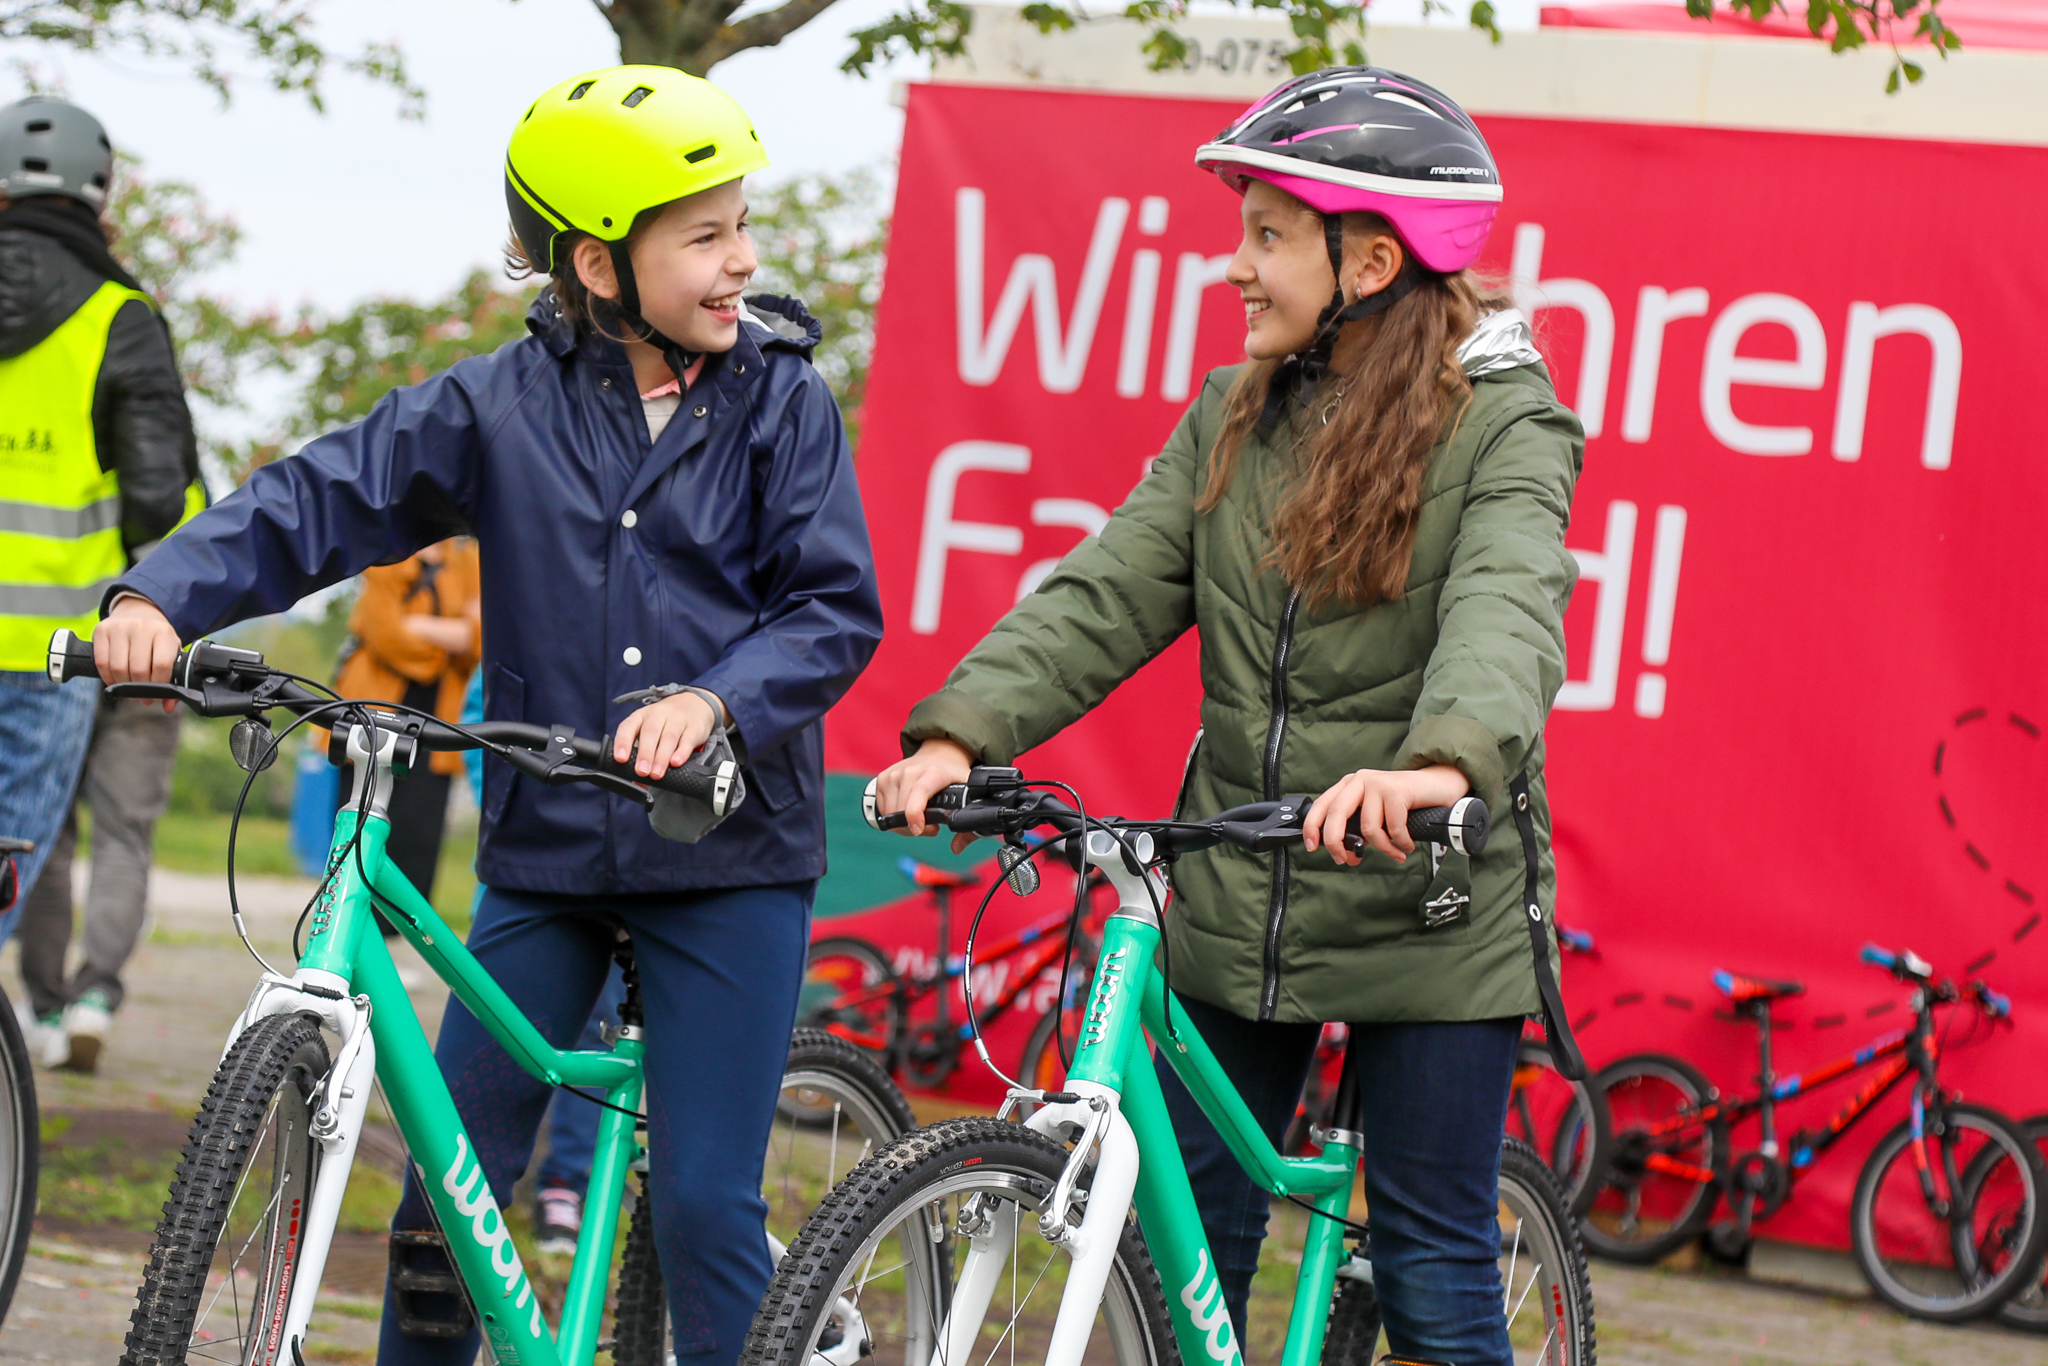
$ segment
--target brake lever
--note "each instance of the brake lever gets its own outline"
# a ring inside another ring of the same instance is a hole
[[[184,703],[196,712],[201,712],[208,700],[201,691],[176,685],[147,682],[130,682],[108,685],[105,689],[106,696],[116,699],[154,700],[176,700]]]
[[[638,803],[645,809],[651,809],[654,797],[647,789],[611,774],[577,764],[566,762],[555,756],[546,756],[513,744],[496,752],[517,770],[547,785],[561,785],[573,782],[587,782],[604,790]]]

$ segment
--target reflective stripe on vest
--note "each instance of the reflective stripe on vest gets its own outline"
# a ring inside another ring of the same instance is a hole
[[[51,634],[63,626],[88,637],[97,621],[100,598],[126,565],[120,530],[120,502],[117,475],[100,467],[92,419],[93,396],[115,313],[132,298],[148,302],[148,296],[109,282],[45,339],[23,355],[0,361],[0,671],[42,671]]]

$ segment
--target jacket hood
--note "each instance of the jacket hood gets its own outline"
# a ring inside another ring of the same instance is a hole
[[[1509,307],[1484,315],[1458,349],[1458,356],[1467,379],[1473,380],[1506,370],[1539,363],[1542,359],[1534,344],[1531,330],[1524,316],[1518,309]]]
[[[823,340],[823,327],[796,298],[770,294],[758,294],[745,297],[741,323],[757,348],[792,350],[808,359],[813,349]],[[604,339],[577,336],[573,325],[563,316],[552,284],[543,288],[530,306],[526,319],[529,333],[541,337],[556,356],[564,355],[581,344]]]
[[[0,359],[11,359],[33,349],[76,311],[98,288],[101,281],[85,269],[63,246],[49,238],[35,233],[0,229]]]

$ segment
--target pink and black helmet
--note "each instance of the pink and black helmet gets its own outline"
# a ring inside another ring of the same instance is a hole
[[[1373,211],[1388,220],[1421,266],[1446,275],[1471,265],[1485,245],[1503,193],[1494,157],[1472,119],[1445,94],[1420,81],[1376,67],[1330,68],[1291,80],[1252,106],[1213,141],[1197,149],[1196,162],[1242,194],[1248,179],[1264,179],[1330,217],[1354,211]]]

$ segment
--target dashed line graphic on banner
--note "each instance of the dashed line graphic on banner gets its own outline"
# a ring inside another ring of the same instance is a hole
[[[1936,791],[1937,809],[1947,829],[1961,838],[1963,855],[1978,869],[1996,879],[2001,894],[2019,903],[2024,916],[2010,934],[2009,946],[2024,942],[2039,926],[2043,916],[2036,906],[2037,896],[2029,886],[2003,874],[1994,861],[1964,832],[1945,791]],[[2007,711],[2004,722],[2032,742],[2042,739],[2042,727],[2017,711]],[[1960,976],[1973,977],[1998,959],[2002,947],[1992,944],[1963,965]],[[1957,715],[1952,726],[1959,731],[1992,718],[1992,708],[1978,705]],[[1624,1009],[1642,1004],[1650,998],[1644,991],[1626,991],[1614,995],[1607,1009]],[[1936,742],[1932,768],[1938,782],[1943,780],[1950,739],[1945,738]],[[1849,1023],[1849,1015],[1840,1013],[1815,1017],[1809,1027],[1818,1030],[1837,1028]],[[1873,1019],[1899,1008],[1897,1000],[1881,1000],[1863,1009],[1862,1018]],[[1696,1004],[1688,997],[1667,993],[1660,998],[1666,1007],[1691,1012]],[[1601,1007],[1594,1007],[1572,1021],[1574,1032],[1584,1031],[1602,1015]],[[1729,1011],[1716,1009],[1713,1016],[1733,1022],[1743,1018]],[[1791,1021],[1774,1020],[1774,1027],[1781,1030],[1795,1027]]]

